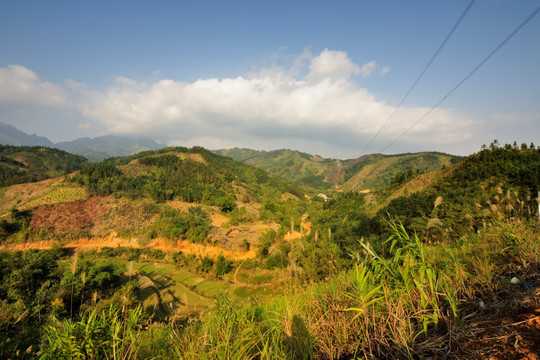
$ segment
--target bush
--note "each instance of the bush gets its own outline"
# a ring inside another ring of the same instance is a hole
[[[224,275],[228,273],[232,270],[233,266],[232,265],[232,261],[226,259],[224,256],[220,254],[217,259],[215,266],[214,274],[219,277]]]
[[[214,264],[214,261],[210,258],[208,256],[204,256],[206,257],[200,259],[200,265],[199,269],[204,272],[211,272],[213,268]]]

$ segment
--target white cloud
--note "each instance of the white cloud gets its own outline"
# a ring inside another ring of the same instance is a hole
[[[361,75],[366,77],[369,76],[375,71],[376,67],[377,66],[375,61],[370,61],[362,66],[359,71]]]
[[[77,127],[82,130],[87,130],[92,128],[92,125],[90,123],[86,122],[86,123],[77,124],[79,125]]]
[[[221,147],[242,146],[271,149],[284,147],[317,153],[322,155],[344,153],[352,155],[363,147],[394,111],[394,107],[376,98],[366,89],[358,87],[352,75],[368,76],[379,70],[381,74],[388,72],[387,68],[380,69],[374,60],[358,67],[345,52],[326,50],[315,56],[307,49],[287,68],[274,65],[236,78],[212,79],[200,79],[194,82],[188,82],[165,79],[152,83],[143,83],[123,77],[117,77],[112,85],[103,91],[94,90],[72,80],[66,84],[71,100],[67,99],[66,90],[56,85],[40,81],[35,73],[23,67],[0,68],[0,80],[6,78],[17,88],[16,95],[9,94],[4,85],[0,85],[0,104],[11,106],[37,103],[41,106],[69,107],[77,113],[80,129],[104,128],[109,133],[152,137],[177,144]],[[432,145],[463,140],[471,135],[471,120],[454,110],[437,109],[407,135],[406,141],[422,144],[428,148]],[[377,140],[384,145],[407,129],[429,109],[402,107],[385,128]]]
[[[65,90],[59,86],[46,82],[41,81],[35,73],[26,67],[18,65],[10,65],[5,68],[0,68],[0,116],[12,116],[19,113],[25,114],[42,109],[57,109],[69,106],[69,102]]]
[[[345,52],[339,51],[330,51],[326,48],[322,53],[311,60],[311,64],[309,66],[310,72],[308,78],[310,81],[317,82],[324,80],[346,80],[352,75],[358,75],[360,72],[360,68],[350,60]]]

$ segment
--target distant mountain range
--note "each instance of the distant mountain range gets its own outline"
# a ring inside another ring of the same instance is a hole
[[[109,135],[92,138],[85,137],[76,139],[72,141],[59,142],[55,144],[45,137],[34,135],[29,135],[22,131],[8,124],[0,123],[0,144],[23,146],[44,146],[52,148],[57,148],[74,154],[81,155],[92,161],[100,161],[106,158],[120,156],[128,156],[143,151],[160,149],[165,146],[151,139],[137,138]]]
[[[30,135],[27,134],[10,125],[0,122],[0,144],[22,146],[41,146],[54,147],[54,143],[45,137],[37,136],[36,134]]]
[[[365,155],[355,159],[345,160],[330,159],[289,149],[262,151],[248,149],[234,148],[224,150],[215,150],[217,154],[229,157],[236,161],[251,165],[301,186],[305,186],[322,191],[378,191],[394,183],[404,181],[415,175],[436,171],[454,164],[462,159],[461,157],[434,152],[392,155],[375,154]],[[0,144],[24,146],[43,146],[60,149],[70,153],[83,156],[94,163],[110,157],[129,156],[142,151],[157,150],[165,146],[149,139],[110,135],[91,138],[86,137],[66,142],[53,143],[46,138],[34,134],[29,135],[12,126],[0,123]]]

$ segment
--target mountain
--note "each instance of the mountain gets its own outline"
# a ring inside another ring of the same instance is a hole
[[[124,156],[128,156],[138,152],[150,150],[156,150],[164,146],[150,139],[110,135],[91,138],[86,137],[68,141],[60,142],[55,144],[45,137],[34,135],[29,135],[8,124],[0,123],[0,144],[23,146],[44,146],[52,148],[57,148],[74,154],[81,155],[92,161],[100,161],[109,157]]]
[[[60,142],[54,145],[63,150],[76,154],[84,156],[91,161],[100,161],[108,157],[127,156],[143,151],[152,150],[156,150],[163,147],[163,145],[149,139],[120,136],[107,135],[93,138],[84,137],[72,141]]]
[[[307,186],[321,190],[328,190],[332,188],[347,191],[378,191],[401,179],[422,173],[432,172],[451,165],[461,160],[461,157],[435,152],[426,152],[411,154],[388,155],[378,154],[365,155],[359,158],[347,160],[327,159],[319,156],[286,149],[271,151],[259,151],[247,149],[234,148],[223,150],[216,150],[218,154],[231,157],[235,160],[263,169],[273,175],[279,176],[299,185]]]
[[[45,137],[38,136],[34,134],[33,135],[29,135],[21,131],[10,125],[0,122],[0,144],[14,145],[21,146],[41,146],[54,147],[54,144],[50,140]]]

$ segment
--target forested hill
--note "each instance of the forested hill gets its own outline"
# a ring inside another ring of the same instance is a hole
[[[88,162],[86,158],[68,153],[64,151],[45,147],[35,146],[20,146],[0,145],[0,187],[16,184],[39,181],[49,178],[56,177],[81,169]]]
[[[404,223],[406,227],[421,233],[431,232],[436,238],[455,237],[471,229],[481,226],[483,218],[488,215],[503,214],[509,216],[517,215],[528,218],[537,217],[537,194],[540,189],[540,149],[525,146],[519,147],[506,145],[505,147],[494,147],[480,151],[451,168],[421,191],[397,198],[391,201],[381,212],[391,214]],[[443,235],[438,229],[446,229]],[[412,187],[406,182],[403,187]]]
[[[274,175],[282,177],[296,184],[308,186],[320,189],[329,189],[335,186],[342,190],[349,191],[360,191],[364,190],[377,191],[386,187],[396,181],[401,181],[405,178],[410,178],[421,173],[432,172],[456,163],[462,159],[461,157],[435,152],[426,152],[410,154],[389,155],[377,154],[365,155],[355,159],[345,160],[329,159],[318,156],[291,150],[259,151],[247,149],[234,148],[225,150],[219,150],[215,152],[262,169]]]
[[[319,156],[286,149],[271,151],[259,151],[247,149],[234,148],[226,150],[218,150],[216,153],[233,158],[233,159],[256,167],[264,170],[273,175],[281,177],[299,185],[305,185],[320,189],[329,189],[333,185],[325,181],[325,175],[340,165],[340,161],[332,159],[325,159]]]
[[[291,218],[279,211],[281,199],[305,199],[302,191],[285,180],[268,175],[265,171],[256,168],[213,153],[200,147],[190,148],[176,147],[140,153],[126,157],[111,158],[98,163],[88,163],[78,172],[67,177],[45,182],[18,185],[0,190],[0,242],[16,243],[25,241],[103,237],[113,233],[122,237],[135,238],[144,242],[160,237],[165,238],[173,244],[180,238],[194,242],[211,244],[215,241],[223,241],[232,249],[242,248],[244,240],[254,242],[267,230],[279,228],[278,221]],[[233,227],[248,224],[239,231]],[[221,227],[226,222],[230,223],[227,229]]]
[[[187,148],[176,147],[144,152],[126,157],[111,158],[88,166],[72,179],[87,187],[93,193],[100,195],[112,194],[134,198],[146,197],[157,201],[178,200],[216,205],[226,209],[234,206],[234,199],[241,193],[245,200],[258,200],[267,192],[289,192],[301,195],[299,190],[285,181],[271,177],[264,171],[256,168],[213,153],[200,147]]]

